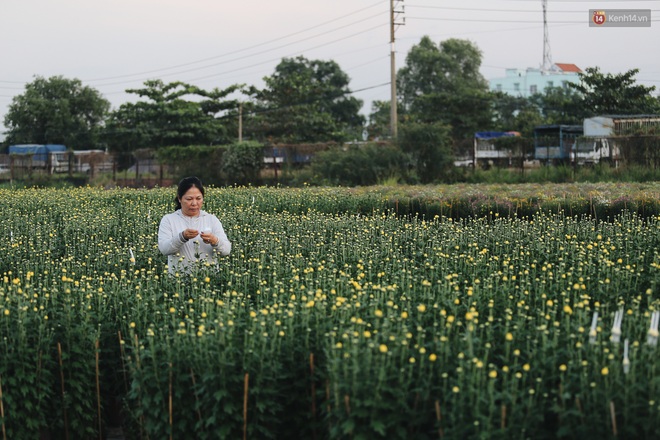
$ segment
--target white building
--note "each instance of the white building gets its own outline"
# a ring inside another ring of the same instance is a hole
[[[527,68],[526,70],[513,68],[506,69],[505,77],[496,78],[489,80],[489,86],[491,91],[500,91],[512,95],[526,98],[536,93],[544,93],[545,88],[550,87],[568,87],[568,83],[579,83],[579,74],[583,71],[574,64],[556,63],[548,70],[544,70],[539,68]]]

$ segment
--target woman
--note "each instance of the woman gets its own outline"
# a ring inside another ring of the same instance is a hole
[[[189,272],[192,266],[199,262],[204,263],[216,264],[218,254],[225,256],[230,254],[232,246],[225,233],[222,224],[215,215],[203,211],[204,189],[201,180],[196,177],[186,177],[180,181],[177,191],[176,204],[176,210],[172,213],[166,214],[161,220],[158,235],[158,245],[160,252],[168,257],[168,270],[171,275],[180,272]]]

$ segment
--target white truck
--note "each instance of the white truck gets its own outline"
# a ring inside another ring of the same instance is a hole
[[[583,135],[577,138],[572,148],[573,162],[579,165],[591,165],[606,161],[612,163],[616,166],[620,159],[620,150],[616,143],[614,136],[616,135],[615,128],[616,117],[610,116],[598,116],[585,119],[583,123]]]

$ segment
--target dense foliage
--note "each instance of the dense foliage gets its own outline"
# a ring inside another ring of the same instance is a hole
[[[232,86],[224,90],[215,89],[210,92],[195,86],[180,82],[165,83],[159,80],[145,81],[144,88],[127,90],[127,92],[139,96],[139,101],[132,103],[125,103],[111,113],[106,124],[105,138],[112,152],[129,152],[141,148],[159,148],[177,145],[209,145],[226,143],[228,137],[222,120],[215,118],[217,114],[228,109],[236,108],[238,104],[226,96],[237,90],[239,86]]]
[[[99,145],[102,126],[111,105],[96,89],[83,85],[79,79],[67,79],[60,76],[45,78],[37,76],[31,83],[26,84],[24,93],[13,98],[3,123],[8,129],[5,142],[9,145],[14,144],[63,144],[73,149],[88,149]]]
[[[168,166],[172,173],[180,176],[197,175],[204,183],[216,185],[236,185],[258,184],[260,179],[259,172],[264,166],[264,157],[263,148],[260,144],[253,142],[243,142],[222,146],[172,146],[163,148],[157,151],[157,156],[160,162]]]
[[[452,138],[456,140],[472,137],[474,133],[480,130],[490,129],[492,119],[490,106],[491,96],[488,90],[488,83],[479,71],[481,63],[481,51],[470,41],[458,39],[447,39],[436,45],[426,36],[421,39],[420,43],[412,47],[406,57],[405,64],[397,74],[397,89],[402,104],[401,113],[416,122],[445,124],[450,127]]]
[[[251,88],[249,92],[254,102],[254,109],[251,117],[246,120],[246,130],[253,140],[282,143],[303,143],[310,142],[343,141],[361,138],[364,118],[359,112],[363,102],[352,96],[349,87],[349,77],[335,61],[310,60],[300,56],[295,58],[285,58],[277,65],[273,74],[264,78],[265,85],[263,89]]]
[[[580,76],[580,84],[570,84],[571,88],[579,92],[583,99],[581,105],[584,110],[589,116],[613,114],[651,114],[660,112],[660,99],[652,96],[655,86],[646,87],[635,83],[635,77],[639,70],[635,68],[620,74],[603,74],[598,67],[588,67]]]
[[[454,220],[446,217],[410,218],[374,208],[383,199],[375,192],[352,193],[345,189],[301,190],[232,188],[208,189],[204,208],[219,215],[235,248],[214,273],[203,267],[193,276],[168,277],[164,259],[156,248],[156,230],[161,215],[171,210],[173,190],[4,190],[0,195],[5,238],[0,242],[0,388],[0,421],[7,438],[98,438],[111,421],[113,404],[118,398],[124,404],[123,428],[127,438],[370,438],[536,438],[587,437],[654,438],[660,436],[660,382],[657,370],[657,331],[651,324],[659,306],[660,216],[643,218],[624,212],[604,222],[559,211],[521,219],[489,214]],[[517,195],[500,187],[501,197]]]

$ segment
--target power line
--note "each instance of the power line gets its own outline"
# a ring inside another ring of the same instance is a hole
[[[485,12],[500,12],[509,13],[513,12],[526,13],[536,13],[540,12],[536,9],[527,9],[523,10],[519,9],[503,9],[481,8],[467,8],[457,7],[435,6],[418,5],[412,4],[405,5],[409,8],[419,8],[428,9],[449,10],[466,11]],[[549,12],[556,13],[583,13],[583,11],[571,10],[553,10]]]
[[[91,79],[85,80],[88,82],[102,81],[137,76],[175,69],[205,62],[244,52],[295,36],[318,28],[342,19],[351,16],[380,4],[379,2],[350,13],[322,23],[318,25],[306,28],[292,33],[241,49],[199,60],[168,67],[132,74],[119,75],[111,77]],[[334,32],[356,24],[360,24],[368,20],[382,16],[382,14],[376,14],[366,18],[308,37],[285,44],[280,46],[226,61],[230,62],[261,54],[285,47]],[[218,63],[180,72],[176,72],[167,75],[182,73],[186,73],[190,71],[198,70],[219,65],[224,63]]]
[[[514,20],[492,19],[467,19],[455,18],[433,17],[417,17],[411,16],[410,19],[417,20],[447,21],[456,22],[478,22],[501,23],[528,23],[543,24],[543,21],[521,20]],[[584,24],[586,20],[582,20],[578,21],[553,21],[553,23],[568,24]]]

